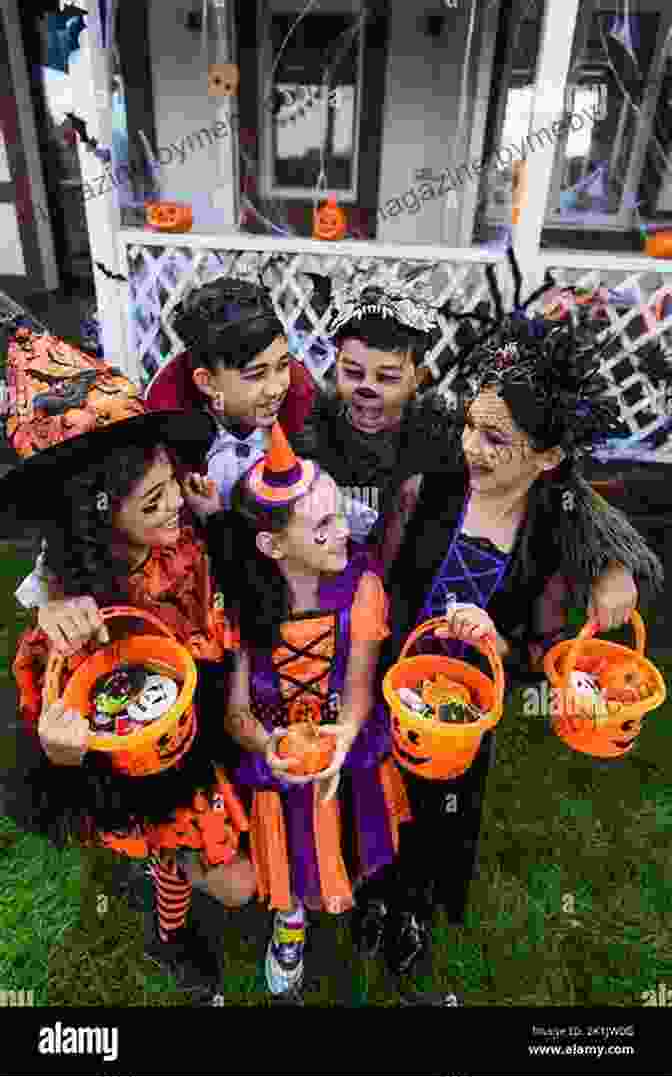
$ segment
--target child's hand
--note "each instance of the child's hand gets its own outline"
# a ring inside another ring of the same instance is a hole
[[[434,629],[434,635],[439,639],[457,639],[467,642],[492,636],[493,642],[497,637],[497,629],[490,617],[485,611],[475,604],[457,604],[454,608],[449,608],[446,618],[448,624]]]
[[[68,656],[76,654],[86,643],[95,638],[102,644],[110,643],[110,637],[95,600],[90,596],[71,599],[55,600],[39,608],[38,617],[38,626],[44,631],[55,650],[61,655]]]
[[[320,734],[330,734],[336,736],[336,745],[333,758],[328,767],[315,780],[320,784],[320,799],[325,802],[333,799],[337,792],[340,780],[341,769],[350,750],[359,732],[359,728],[353,723],[345,720],[333,723],[326,723],[318,727]]]
[[[88,748],[89,722],[76,711],[72,710],[65,711],[64,701],[60,700],[43,710],[38,725],[38,734],[44,752],[53,764],[61,766],[80,766]]]
[[[621,564],[611,564],[593,584],[587,612],[587,619],[596,621],[603,632],[620,627],[629,621],[638,601],[638,590],[632,574]]]
[[[182,488],[184,497],[190,509],[202,520],[208,516],[220,511],[223,507],[220,495],[215,482],[206,476],[193,473],[189,473],[184,480]]]

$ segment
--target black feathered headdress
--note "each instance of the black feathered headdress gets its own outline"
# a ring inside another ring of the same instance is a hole
[[[576,458],[612,438],[627,435],[617,400],[604,395],[610,386],[600,371],[603,359],[614,350],[615,340],[596,326],[587,313],[570,310],[564,322],[526,314],[529,305],[556,284],[548,272],[544,284],[525,300],[521,300],[521,275],[513,251],[509,248],[508,257],[515,283],[514,309],[506,314],[493,268],[489,265],[486,271],[494,305],[494,316],[481,310],[452,315],[463,322],[456,337],[457,352],[455,388],[468,396],[488,386],[496,386],[507,400],[516,419],[522,414],[526,417],[523,425],[538,448],[562,447],[569,458]]]

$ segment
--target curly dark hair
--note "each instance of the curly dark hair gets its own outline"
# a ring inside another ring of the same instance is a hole
[[[232,369],[241,370],[260,353],[270,346],[276,339],[285,335],[285,330],[275,312],[269,295],[265,288],[234,279],[223,279],[205,285],[193,291],[177,306],[172,323],[175,331],[190,351],[192,370],[202,366],[213,373],[221,366]]]
[[[64,482],[58,516],[45,527],[47,546],[45,564],[59,579],[69,597],[93,595],[100,604],[112,598],[118,599],[128,575],[130,565],[113,554],[113,544],[116,534],[112,525],[112,519],[124,499],[149,470],[161,450],[168,452],[164,445],[137,445],[125,447],[106,459],[92,463],[89,468]],[[105,501],[101,502],[101,493],[106,495]]]

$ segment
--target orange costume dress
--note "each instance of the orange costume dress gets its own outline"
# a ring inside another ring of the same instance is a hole
[[[247,816],[220,763],[232,748],[223,726],[228,654],[239,647],[238,636],[226,618],[222,594],[214,593],[206,549],[191,527],[183,527],[175,547],[152,548],[146,561],[126,578],[127,605],[155,614],[193,656],[199,677],[195,701],[197,732],[191,747],[169,770],[143,778],[110,773],[102,753],[88,752],[81,767],[54,766],[43,756],[38,768],[25,777],[33,787],[37,828],[51,833],[54,817],[67,821],[66,830],[84,844],[104,846],[138,859],[153,855],[170,862],[179,848],[198,849],[203,867],[228,864],[237,852],[241,833],[248,830]],[[13,669],[18,689],[20,715],[27,728],[36,735],[42,704],[42,692],[50,645],[41,628],[26,629],[19,641]],[[62,684],[96,646],[90,643],[86,649],[63,663]],[[119,602],[119,593],[110,604]]]
[[[293,895],[309,908],[341,913],[353,907],[353,885],[371,876],[395,859],[399,843],[399,824],[411,818],[403,780],[392,760],[389,720],[383,703],[374,699],[370,713],[346,757],[336,797],[326,803],[319,798],[317,782],[296,787],[274,777],[260,754],[242,751],[240,765],[232,775],[243,796],[251,800],[250,842],[259,895],[275,908],[290,909]],[[379,577],[371,571],[367,553],[354,553],[343,573],[320,582],[319,610],[290,618],[279,626],[282,642],[270,652],[251,649],[251,703],[254,714],[267,730],[312,719],[317,725],[335,720],[345,681],[351,645],[365,641],[383,641],[389,634],[386,597]]]

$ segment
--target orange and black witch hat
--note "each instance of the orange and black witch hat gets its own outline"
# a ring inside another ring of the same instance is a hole
[[[6,438],[22,462],[0,480],[0,517],[4,526],[14,521],[39,522],[53,519],[62,500],[62,484],[101,459],[106,459],[130,444],[165,444],[185,463],[199,468],[217,431],[215,421],[202,410],[148,412],[139,389],[119,369],[89,355],[55,337],[26,328],[17,328],[8,345],[6,370],[7,378],[8,415],[6,422]]]
[[[279,423],[275,422],[269,435],[271,443],[267,455],[251,469],[247,477],[247,483],[259,503],[267,508],[286,506],[308,493],[320,471],[319,467],[315,462],[298,458],[291,448]]]

